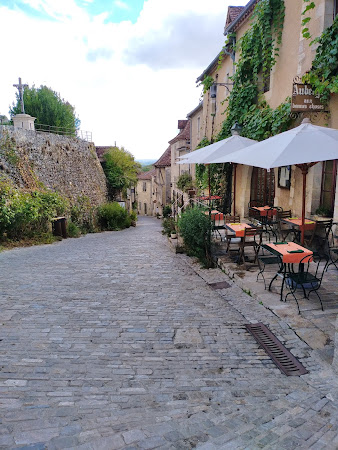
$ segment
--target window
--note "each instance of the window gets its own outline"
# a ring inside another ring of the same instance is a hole
[[[147,183],[145,182],[143,182],[143,192],[146,192],[147,188]]]
[[[147,205],[148,204],[144,203],[144,214],[147,215]]]
[[[199,140],[200,138],[200,115],[197,119],[197,136]]]
[[[320,204],[320,208],[327,210],[329,215],[333,216],[334,205],[335,201],[335,193],[337,174],[337,160],[332,160],[330,161],[325,161],[323,164],[322,173],[321,196]]]
[[[269,172],[265,169],[253,167],[251,182],[251,195],[250,200],[257,200],[264,205],[272,205],[274,201],[275,194],[275,190],[274,169]]]

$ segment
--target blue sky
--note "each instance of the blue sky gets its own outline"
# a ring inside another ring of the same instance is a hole
[[[95,16],[103,13],[107,13],[107,16],[105,20],[106,23],[110,22],[117,23],[128,20],[135,24],[139,15],[143,8],[144,0],[84,0],[76,0],[75,3],[82,9],[88,12],[89,16]],[[41,4],[37,7],[31,6],[35,4],[38,5],[38,2],[28,2],[24,0],[1,0],[2,5],[12,9],[20,9],[28,15],[42,19],[54,19],[44,10]]]
[[[213,0],[211,4],[202,0],[0,0],[0,27],[2,35],[1,57],[3,61],[0,88],[0,114],[8,115],[9,107],[15,99],[15,84],[19,77],[30,86],[47,85],[74,106],[81,123],[81,130],[91,131],[95,145],[111,145],[116,142],[118,146],[123,146],[139,159],[159,158],[166,149],[169,141],[177,134],[177,121],[185,116],[199,104],[201,89],[196,87],[196,79],[220,51],[224,42],[223,31],[228,5],[244,5],[247,0]]]

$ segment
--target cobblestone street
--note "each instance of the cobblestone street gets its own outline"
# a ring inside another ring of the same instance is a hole
[[[198,449],[338,449],[338,382],[331,369],[286,323],[237,286],[219,269],[205,270],[185,255],[175,254],[161,231],[161,221],[153,218],[140,218],[136,227],[121,231],[87,235],[78,239],[69,239],[49,245],[17,249],[0,253],[0,305],[1,309],[0,348],[0,448],[57,449]],[[300,377],[287,377],[279,370],[246,330],[244,323],[264,322],[310,372]],[[226,280],[231,284],[228,289],[214,290],[207,284]]]

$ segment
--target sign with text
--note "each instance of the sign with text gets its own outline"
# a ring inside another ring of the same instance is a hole
[[[308,112],[325,111],[325,105],[321,103],[320,96],[317,94],[315,94],[311,86],[306,84],[300,84],[294,83],[293,86],[292,98],[291,107],[291,111],[300,112]]]

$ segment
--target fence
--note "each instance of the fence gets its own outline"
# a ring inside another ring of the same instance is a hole
[[[35,130],[25,130],[31,132],[41,132],[50,133],[67,136],[72,137],[76,137],[76,138],[84,140],[88,142],[92,142],[92,132],[88,131],[73,129],[69,128],[52,126],[45,124],[34,124]],[[3,124],[2,123],[1,127],[5,127],[14,130],[13,125]]]

